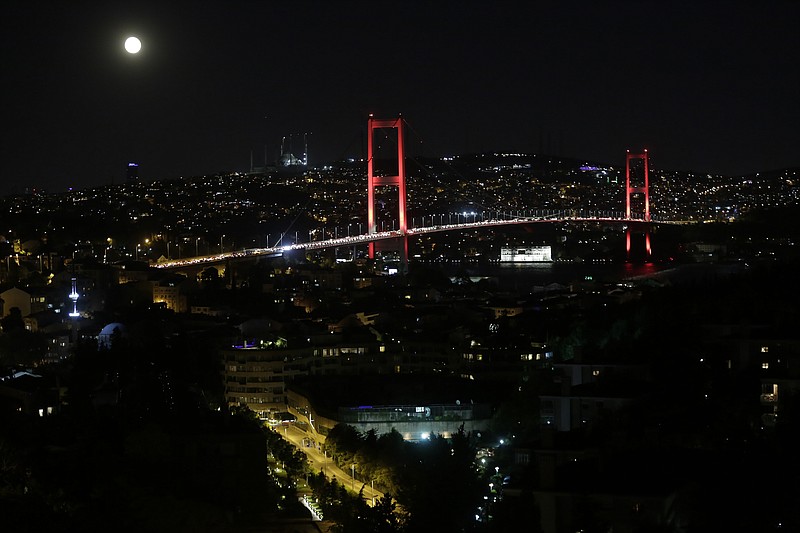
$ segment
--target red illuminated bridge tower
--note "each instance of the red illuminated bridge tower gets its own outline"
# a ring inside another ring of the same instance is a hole
[[[628,149],[626,160],[626,219],[632,221],[631,214],[632,195],[643,195],[643,218],[635,219],[644,221],[643,227],[645,238],[645,249],[648,259],[652,252],[651,247],[649,225],[650,220],[649,201],[649,170],[648,151],[645,149],[643,153],[633,154]],[[630,259],[631,251],[631,236],[632,226],[629,222],[626,232],[626,250],[628,259]],[[637,176],[638,180],[636,185],[632,185],[632,177],[631,175],[632,165],[641,162],[641,167],[637,166],[641,171],[641,175]]]
[[[368,177],[368,193],[367,228],[370,235],[377,233],[375,202],[375,188],[382,186],[396,186],[398,191],[398,215],[399,231],[402,236],[401,261],[405,266],[407,259],[407,241],[406,232],[407,228],[406,205],[406,184],[404,146],[404,122],[402,117],[391,119],[375,119],[371,113],[368,122],[368,159],[367,163]],[[397,129],[397,174],[391,176],[375,175],[374,155],[375,131],[381,129]],[[369,257],[374,259],[375,247],[375,242],[369,242]]]

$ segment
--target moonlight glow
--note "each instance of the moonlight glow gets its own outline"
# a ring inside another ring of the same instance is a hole
[[[132,53],[130,54],[135,54],[139,52],[141,48],[141,41],[136,37],[131,36],[127,38],[124,45],[127,52]]]

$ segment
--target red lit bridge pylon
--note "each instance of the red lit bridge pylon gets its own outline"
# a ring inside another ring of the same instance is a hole
[[[640,224],[643,230],[645,241],[645,250],[647,259],[651,256],[650,225],[649,196],[649,170],[648,151],[645,149],[643,153],[633,154],[628,150],[626,160],[626,219],[631,221],[632,199],[632,195],[643,195],[643,218],[644,224]],[[639,181],[638,185],[631,185],[631,162],[641,161],[643,174],[640,178],[643,182]],[[631,259],[631,242],[632,224],[629,223],[626,229],[626,249],[627,259]]]
[[[400,262],[406,269],[408,253],[406,203],[406,182],[404,144],[404,120],[400,117],[393,119],[376,119],[370,113],[368,125],[367,194],[368,194],[367,219],[368,236],[377,234],[375,204],[375,188],[382,186],[396,186],[398,190],[398,229],[402,242],[400,248]],[[390,176],[376,175],[374,154],[375,134],[376,129],[397,129],[397,174]],[[370,241],[368,247],[369,258],[374,258],[376,242]]]

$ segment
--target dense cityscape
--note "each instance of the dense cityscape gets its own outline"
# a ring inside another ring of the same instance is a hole
[[[140,180],[134,165],[108,186],[54,193],[31,189],[0,198],[2,333],[0,337],[0,502],[6,531],[108,531],[482,531],[595,532],[791,531],[800,526],[797,508],[798,375],[797,250],[798,168],[731,177],[664,171],[651,161],[647,251],[638,229],[626,250],[625,165],[528,154],[489,153],[432,159],[408,158],[408,228],[454,226],[488,220],[517,222],[419,234],[401,243],[361,244],[290,250],[286,246],[366,233],[366,163],[362,158],[313,166],[269,167],[164,181]],[[376,192],[377,230],[398,228],[397,190],[387,185]],[[544,251],[536,262],[504,262],[504,252]],[[220,256],[199,266],[163,268],[171,259]],[[234,251],[265,247],[275,253],[235,258]],[[560,216],[541,223],[550,213],[588,213],[597,220]]]
[[[282,174],[235,172],[160,182],[125,181],[117,185],[53,194],[31,190],[8,196],[3,200],[9,229],[6,242],[41,241],[43,254],[56,249],[63,254],[66,243],[102,256],[106,263],[122,259],[153,259],[205,255],[221,251],[273,245],[278,242],[306,242],[366,232],[365,165],[363,161],[327,165],[300,173]],[[571,160],[513,154],[486,154],[436,160],[414,160],[416,171],[408,176],[408,215],[411,227],[464,222],[491,216],[508,218],[544,210],[558,211],[581,210],[616,217],[624,216],[624,161],[616,166]],[[792,205],[798,201],[797,169],[787,169],[734,178],[655,170],[650,179],[653,220],[703,223],[732,221],[759,209]],[[397,199],[387,194],[379,229],[394,228],[397,223]],[[37,255],[40,249],[25,251]]]

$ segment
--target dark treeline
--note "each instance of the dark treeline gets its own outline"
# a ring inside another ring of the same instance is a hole
[[[47,374],[62,396],[59,412],[43,417],[33,417],[7,409],[0,410],[0,512],[3,532],[48,531],[58,524],[59,530],[68,532],[119,531],[222,531],[263,523],[265,518],[309,516],[297,499],[294,483],[273,474],[269,461],[280,462],[294,479],[306,473],[305,456],[261,424],[248,409],[228,410],[219,400],[220,385],[212,377],[217,367],[204,340],[186,335],[166,335],[151,327],[149,335],[118,336],[108,349],[89,343],[81,345],[73,359]]]
[[[356,464],[356,477],[368,484],[372,481],[388,497],[394,497],[402,510],[398,523],[407,531],[443,530],[450,531],[468,531],[475,525],[475,513],[480,505],[483,483],[487,476],[476,465],[476,438],[462,429],[448,440],[436,434],[428,440],[416,443],[406,442],[396,430],[378,436],[371,430],[363,435],[347,424],[337,424],[326,438],[325,446],[336,462],[345,470]]]

